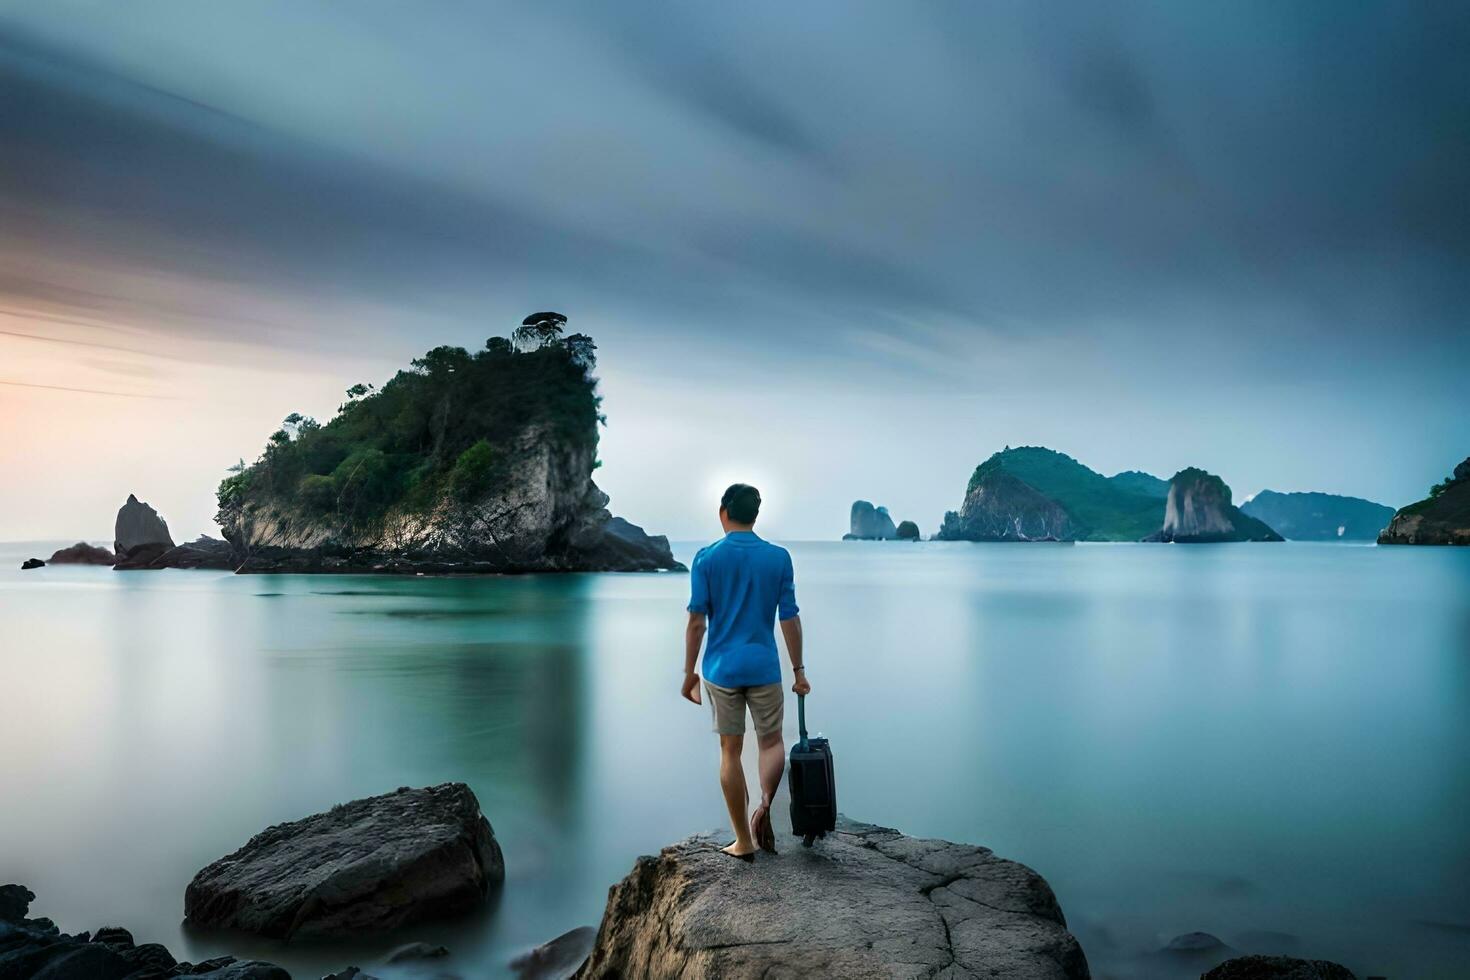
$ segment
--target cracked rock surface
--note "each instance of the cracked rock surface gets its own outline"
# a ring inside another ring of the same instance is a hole
[[[716,852],[726,839],[708,835],[692,837],[637,862],[632,872],[612,889],[595,947],[578,977],[719,978],[945,978],[1002,977],[1014,980],[1075,980],[1090,977],[1087,962],[1046,880],[1024,865],[998,857],[984,847],[908,837],[894,830],[843,819],[835,832],[808,850],[787,834],[778,836],[779,855],[760,853],[752,866]]]
[[[472,791],[460,782],[419,789],[400,788],[396,792],[354,801],[306,818],[266,829],[238,850],[199,871],[185,893],[185,917],[194,924],[235,928],[272,937],[314,936],[329,937],[378,932],[411,923],[462,912],[481,903],[491,888],[503,882],[504,868],[500,847]]]

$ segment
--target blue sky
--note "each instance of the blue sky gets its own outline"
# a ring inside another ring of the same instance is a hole
[[[1470,452],[1470,267],[1469,13],[1451,5],[905,4],[579,5],[62,3],[0,9],[0,538],[107,535],[113,509],[130,491],[154,500],[184,535],[209,530],[211,489],[227,463],[254,454],[290,410],[329,416],[349,383],[380,379],[440,342],[476,347],[535,309],[559,309],[599,342],[608,421],[598,479],[625,517],[680,538],[708,535],[714,486],[739,476],[765,484],[773,535],[835,537],[855,496],[876,500],[931,533],[978,461],[1004,445],[1047,444],[1102,470],[1209,468],[1237,491],[1315,489],[1406,504]]]

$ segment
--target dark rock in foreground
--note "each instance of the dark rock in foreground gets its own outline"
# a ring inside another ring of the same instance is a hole
[[[107,549],[79,541],[73,545],[56,551],[48,561],[52,564],[79,564],[112,566],[116,561],[116,556]]]
[[[289,973],[276,965],[259,961],[239,961],[229,956],[216,957],[197,964],[176,961],[165,947],[157,943],[136,944],[128,930],[116,926],[99,928],[95,934],[64,935],[48,918],[26,918],[34,894],[23,886],[12,884],[0,886],[0,980],[126,980],[154,980],[171,977],[196,977],[202,980],[291,980]]]
[[[597,930],[589,926],[582,926],[569,931],[533,949],[511,961],[510,967],[521,980],[566,980],[574,975],[578,969],[588,958],[595,944]]]
[[[1242,512],[1232,504],[1231,490],[1221,478],[1200,469],[1191,467],[1177,472],[1170,483],[1162,529],[1144,539],[1152,542],[1203,543],[1232,542],[1281,542],[1283,538],[1263,522]]]
[[[1379,544],[1438,545],[1470,545],[1470,457],[1457,465],[1450,476],[1431,490],[1431,496],[1401,509],[1377,538]]]
[[[114,550],[117,558],[114,569],[124,570],[149,568],[156,559],[175,546],[166,524],[153,508],[131,494],[116,516]]]
[[[393,793],[357,800],[307,818],[270,827],[233,853],[202,869],[185,890],[185,919],[196,924],[236,928],[271,937],[340,936],[376,932],[472,909],[484,900],[490,888],[504,881],[502,853],[472,791],[460,782],[419,789],[402,788]]]
[[[30,570],[46,566],[46,562],[38,558],[31,558],[23,561],[20,567],[23,570]]]
[[[1281,956],[1246,956],[1232,959],[1220,964],[1203,975],[1201,980],[1356,980],[1355,975],[1345,967],[1329,961],[1319,960],[1307,960]]]
[[[1045,880],[1026,866],[997,857],[987,848],[906,837],[898,831],[842,820],[834,833],[810,850],[781,833],[779,855],[760,854],[751,866],[717,852],[723,838],[696,836],[666,849],[657,857],[640,857],[631,873],[612,889],[594,949],[577,977],[704,978],[812,977],[878,978],[926,976],[1064,980],[1090,977],[1087,961]]]

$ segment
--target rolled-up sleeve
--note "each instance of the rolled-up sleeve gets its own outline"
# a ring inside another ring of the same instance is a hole
[[[788,620],[798,615],[799,609],[796,601],[794,583],[794,571],[789,553],[786,553],[778,602],[778,611],[779,619],[783,621]]]
[[[687,610],[692,613],[710,615],[710,594],[707,568],[702,560],[703,555],[698,555],[692,563],[690,573],[690,597]]]

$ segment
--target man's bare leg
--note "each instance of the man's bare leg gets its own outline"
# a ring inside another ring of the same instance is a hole
[[[731,822],[735,832],[735,842],[722,850],[734,855],[752,854],[757,848],[751,837],[746,820],[748,793],[741,757],[743,742],[743,735],[720,735],[721,757],[720,780]]]
[[[784,772],[785,762],[785,751],[782,733],[778,731],[759,737],[758,769],[762,794],[761,801],[752,817],[751,826],[753,838],[762,848],[775,852],[774,832],[770,822],[769,812]]]

